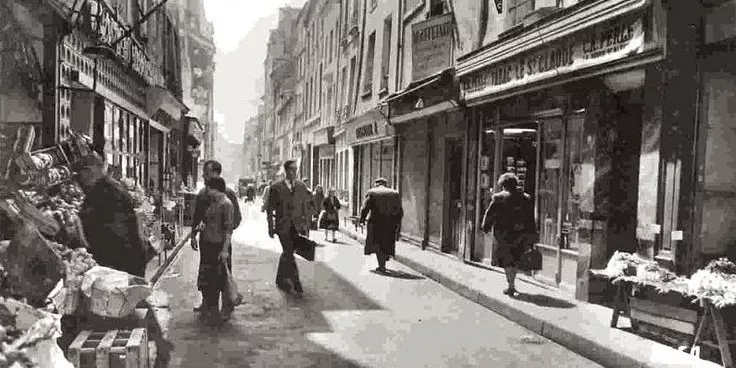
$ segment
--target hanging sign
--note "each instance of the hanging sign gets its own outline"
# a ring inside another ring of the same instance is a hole
[[[587,30],[582,31],[548,45],[506,59],[460,77],[461,88],[465,99],[469,100],[546,79],[625,58],[625,57],[643,52],[644,38],[643,21],[641,17],[617,19],[613,22]]]
[[[453,61],[453,13],[447,13],[412,25],[412,80],[417,81],[436,73],[452,65]]]

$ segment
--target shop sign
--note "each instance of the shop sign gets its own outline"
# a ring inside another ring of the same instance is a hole
[[[365,141],[369,141],[377,138],[386,137],[392,135],[391,131],[392,127],[384,121],[374,121],[370,122],[357,124],[348,128],[347,133],[347,141],[352,145]]]
[[[598,27],[576,33],[553,43],[507,59],[461,77],[460,82],[462,91],[466,100],[499,92],[512,88],[625,58],[625,57],[643,52],[644,38],[643,21],[641,17],[619,19]]]
[[[412,77],[414,81],[420,80],[448,68],[452,65],[453,45],[453,13],[447,13],[412,25]]]

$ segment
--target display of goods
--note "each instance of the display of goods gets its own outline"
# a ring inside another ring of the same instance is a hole
[[[705,268],[705,270],[712,272],[720,273],[730,275],[736,275],[736,264],[735,264],[726,258],[724,257],[711,261]]]
[[[45,305],[46,298],[49,293],[64,276],[65,272],[65,267],[62,259],[34,226],[26,222],[21,222],[18,231],[0,260],[5,261],[3,265],[8,275],[8,283],[25,297],[33,305]]]
[[[59,350],[49,351],[56,344],[54,340],[61,335],[60,317],[34,308],[26,304],[13,299],[0,299],[0,367],[62,367],[53,362],[48,362],[41,352],[55,353],[55,360],[63,362],[63,354],[59,355]],[[52,341],[53,345],[45,344]]]
[[[646,261],[634,254],[616,251],[607,264],[606,271],[610,276],[635,276],[637,273],[637,267]]]
[[[697,298],[710,300],[716,307],[721,308],[727,306],[736,305],[736,275],[726,274],[719,272],[714,272],[704,269],[698,271],[690,277],[688,284],[688,292]]]
[[[655,283],[669,282],[675,279],[676,275],[672,272],[660,266],[657,262],[650,261],[646,261],[638,266],[636,275],[642,282]]]
[[[134,312],[137,305],[151,295],[151,288],[149,283],[145,279],[120,271],[106,267],[96,266],[85,273],[81,288],[82,292],[89,300],[89,304],[90,312],[103,317],[122,318],[130,315]]]

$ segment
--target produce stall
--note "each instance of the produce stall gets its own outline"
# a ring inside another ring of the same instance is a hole
[[[164,340],[148,299],[153,289],[147,280],[121,271],[99,266],[88,251],[78,213],[85,196],[73,180],[73,163],[92,152],[89,138],[75,134],[70,139],[58,145],[33,152],[17,149],[4,167],[5,171],[0,181],[0,368],[41,367],[77,368],[107,366],[116,360],[135,361],[136,367],[161,366],[157,351],[169,349],[170,344]],[[137,185],[127,185],[135,204],[141,233],[149,245],[149,260],[161,247],[160,223],[152,202]],[[128,348],[119,350],[120,344]]]
[[[704,269],[699,270],[689,277],[679,276],[660,266],[657,262],[644,259],[635,254],[616,252],[608,262],[606,269],[590,271],[593,275],[607,279],[617,287],[610,327],[618,327],[619,316],[623,315],[631,319],[631,328],[635,331],[640,329],[640,322],[647,323],[690,336],[688,345],[679,347],[695,355],[700,355],[700,346],[711,347],[719,353],[720,362],[727,368],[735,367],[732,356],[732,345],[736,344],[736,327],[727,323],[726,315],[731,314],[736,306],[736,264],[724,258],[711,261]],[[654,291],[659,294],[678,295],[683,302],[679,303],[658,303],[642,296],[644,290]]]

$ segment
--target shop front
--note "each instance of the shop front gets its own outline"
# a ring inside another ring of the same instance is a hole
[[[406,215],[402,224],[402,236],[413,243],[456,255],[464,248],[463,203],[465,141],[466,123],[458,102],[459,95],[453,69],[449,68],[410,84],[406,89],[387,99],[390,120],[399,138],[398,170],[401,179],[398,184],[402,197],[402,204]]]
[[[198,165],[201,152],[201,146],[204,139],[204,129],[199,120],[193,117],[188,116],[183,118],[186,130],[184,142],[183,163],[184,177],[188,178],[187,184],[191,187],[196,188],[199,177],[199,169]]]
[[[654,195],[641,192],[650,187],[649,183],[639,184],[640,172],[655,169],[655,177],[658,163],[647,162],[646,140],[659,132],[649,132],[647,122],[657,119],[660,103],[656,89],[660,73],[652,66],[663,58],[657,30],[648,26],[657,13],[647,11],[645,2],[622,2],[600,2],[570,9],[566,18],[538,26],[533,35],[544,34],[544,38],[535,37],[523,50],[508,51],[520,39],[531,39],[531,32],[522,33],[513,40],[499,42],[459,60],[458,74],[471,123],[468,127],[469,153],[467,159],[468,175],[467,189],[466,260],[492,266],[497,264],[497,254],[493,237],[478,230],[493,193],[500,191],[497,180],[502,173],[513,172],[520,178],[520,188],[534,198],[539,238],[536,246],[543,254],[543,268],[535,274],[536,278],[587,300],[589,267],[602,267],[614,250],[637,251],[639,221],[648,201],[657,199],[656,185]],[[591,20],[590,14],[606,14]]]
[[[389,187],[397,188],[395,164],[395,152],[396,140],[393,128],[377,108],[369,111],[346,124],[346,143],[352,148],[353,160],[353,185],[351,205],[353,216],[358,216],[361,204],[367,192],[373,185],[375,179],[379,177],[387,178]]]
[[[350,197],[351,198],[352,169],[353,165],[351,162],[350,148],[347,143],[346,129],[343,127],[336,129],[334,136],[335,138],[335,152],[334,156],[336,161],[336,194],[342,205],[341,216],[348,216],[352,213]],[[348,223],[346,218],[340,220],[343,223]]]
[[[317,169],[316,171],[318,175],[313,184],[313,188],[317,185],[321,185],[325,191],[331,187],[336,185],[335,178],[336,180],[335,142],[334,133],[334,126],[327,126],[314,131],[313,136],[313,144],[317,157]]]

